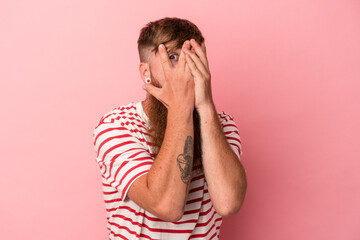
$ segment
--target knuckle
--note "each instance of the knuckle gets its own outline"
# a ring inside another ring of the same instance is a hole
[[[183,44],[183,47],[189,47],[190,45],[190,44],[189,40],[185,40]]]
[[[196,54],[194,52],[190,51],[189,54],[191,57],[191,60],[194,60],[192,58],[195,57]]]

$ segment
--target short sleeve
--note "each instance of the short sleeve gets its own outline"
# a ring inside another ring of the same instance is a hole
[[[131,185],[137,179],[149,171],[153,163],[153,159],[149,152],[144,144],[146,141],[139,132],[133,129],[130,130],[128,126],[113,122],[111,123],[104,123],[98,124],[94,131],[94,144],[96,155],[97,155],[96,160],[100,168],[102,176],[111,186],[117,189],[120,195],[120,201],[124,200]]]
[[[227,113],[226,112],[222,112],[219,116],[223,129],[224,134],[230,146],[235,153],[238,157],[241,162],[241,157],[243,154],[242,149],[241,140],[238,129],[233,117]]]

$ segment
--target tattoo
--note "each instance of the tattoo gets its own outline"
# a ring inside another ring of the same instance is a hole
[[[193,149],[194,145],[193,140],[191,136],[187,136],[184,147],[184,152],[177,157],[177,160],[179,168],[181,172],[181,177],[182,181],[186,184],[188,184],[190,180],[193,160]]]

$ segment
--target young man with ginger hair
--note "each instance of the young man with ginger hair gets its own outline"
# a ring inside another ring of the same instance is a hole
[[[225,112],[217,113],[212,97],[211,86],[211,78],[203,36],[197,26],[188,20],[176,18],[164,18],[147,24],[141,31],[138,41],[138,48],[140,59],[139,69],[144,89],[147,93],[144,101],[135,102],[115,108],[100,119],[94,131],[94,144],[102,176],[104,197],[107,213],[108,227],[110,239],[218,239],[222,217],[232,215],[238,212],[243,203],[247,187],[246,172],[240,160],[242,153],[240,136],[232,116]]]

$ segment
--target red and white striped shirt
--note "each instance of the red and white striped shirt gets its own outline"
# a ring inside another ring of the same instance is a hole
[[[154,156],[150,146],[149,131],[149,119],[144,112],[140,101],[115,108],[103,116],[99,121],[94,131],[94,145],[97,156],[96,160],[99,165],[102,177],[104,198],[107,215],[109,235],[110,239],[219,239],[222,218],[215,210],[211,201],[206,180],[203,173],[192,178],[183,217],[178,222],[170,222],[164,221],[142,208],[126,196],[131,185],[135,180],[149,171],[154,160]],[[218,113],[227,140],[239,159],[242,154],[240,137],[233,118],[226,113]]]

